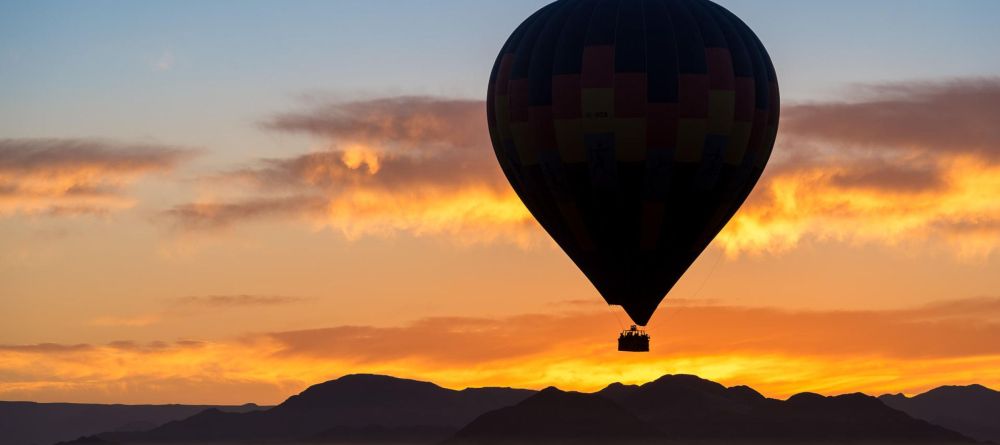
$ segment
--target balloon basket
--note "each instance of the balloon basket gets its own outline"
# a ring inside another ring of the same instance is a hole
[[[638,329],[635,325],[632,325],[629,330],[622,331],[618,340],[618,351],[623,352],[648,352],[650,339],[649,335],[643,330]]]

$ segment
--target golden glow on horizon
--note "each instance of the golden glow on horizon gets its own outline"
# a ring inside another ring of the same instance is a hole
[[[595,391],[613,382],[640,384],[670,373],[692,374],[728,385],[748,385],[770,397],[782,398],[805,391],[833,394],[859,391],[874,395],[890,392],[916,393],[944,384],[978,383],[1000,388],[1000,377],[991,371],[1000,367],[1000,355],[956,358],[895,358],[879,356],[810,356],[779,354],[723,354],[669,355],[669,351],[640,356],[614,353],[612,340],[508,360],[491,361],[469,366],[432,363],[417,359],[371,362],[282,355],[280,346],[271,341],[258,339],[233,342],[201,342],[189,345],[131,346],[100,346],[82,350],[47,353],[26,351],[0,352],[0,371],[30,374],[31,378],[0,382],[0,399],[11,400],[61,401],[119,403],[245,403],[274,404],[312,384],[352,373],[377,373],[432,381],[446,387],[506,386],[539,389],[551,385],[566,390]]]
[[[146,403],[276,403],[307,386],[350,373],[377,373],[432,381],[446,387],[503,386],[541,388],[552,385],[568,390],[595,391],[612,382],[643,383],[673,373],[693,374],[728,385],[748,385],[769,396],[783,398],[803,390],[831,394],[860,391],[876,395],[887,392],[917,393],[939,385],[978,383],[999,388],[1000,349],[990,340],[998,332],[994,321],[1000,314],[1000,299],[978,299],[957,303],[895,311],[791,313],[769,309],[682,305],[654,322],[651,354],[623,354],[616,351],[608,313],[588,311],[525,315],[496,320],[465,318],[428,319],[397,327],[340,327],[248,335],[234,340],[136,343],[116,342],[103,345],[41,345],[0,348],[0,373],[24,377],[0,383],[0,399]]]

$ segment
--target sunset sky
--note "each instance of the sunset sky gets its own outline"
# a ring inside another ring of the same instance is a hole
[[[87,2],[8,1],[0,3],[0,400],[124,403],[277,403],[311,384],[359,371],[431,380],[447,387],[506,386],[595,390],[615,381],[638,384],[668,373],[694,374],[730,385],[747,384],[774,398],[801,392],[919,392],[939,385],[978,383],[1000,389],[1000,56],[999,1],[719,0],[753,28],[771,53],[782,90],[782,119],[772,161],[746,204],[672,291],[651,321],[652,353],[616,353],[616,334],[628,321],[621,308],[610,308],[524,209],[497,167],[484,120],[487,78],[501,44],[518,24],[546,1],[345,1]]]

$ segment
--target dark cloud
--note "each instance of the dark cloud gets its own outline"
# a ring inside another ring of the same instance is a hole
[[[423,150],[438,148],[464,150],[487,147],[490,141],[483,137],[486,133],[485,102],[480,100],[453,99],[436,97],[403,96],[361,101],[330,103],[307,110],[280,114],[262,123],[265,128],[282,131],[305,133],[328,138],[334,141],[354,141],[374,143],[383,143],[398,147]]]
[[[881,161],[872,161],[853,165],[846,169],[832,174],[830,181],[831,185],[844,188],[860,188],[898,192],[918,192],[939,189],[945,186],[942,169],[935,165],[911,165]]]
[[[853,101],[787,105],[782,108],[781,137],[790,139],[787,145],[793,149],[798,139],[815,140],[836,144],[841,148],[899,149],[940,153],[971,153],[991,157],[1000,156],[1000,89],[1000,77],[976,79],[961,79],[937,82],[907,82],[869,86],[863,89],[865,94]]]
[[[373,153],[372,168],[365,165],[350,166],[346,160],[352,155],[342,150],[330,150],[283,159],[267,159],[260,161],[258,167],[239,170],[220,176],[219,179],[236,178],[245,180],[263,189],[285,188],[300,189],[318,188],[330,192],[335,192],[353,186],[365,186],[391,190],[418,186],[458,186],[471,183],[485,183],[498,188],[503,178],[490,151],[447,151],[417,156],[403,155],[388,153]]]
[[[39,354],[64,354],[96,351],[97,348],[104,347],[116,350],[133,352],[150,353],[161,352],[170,350],[199,348],[204,346],[205,342],[185,340],[172,342],[154,341],[143,343],[127,340],[117,340],[102,345],[94,344],[67,344],[45,343],[26,345],[0,345],[0,352],[9,352]]]
[[[178,147],[153,144],[128,144],[112,141],[89,139],[0,139],[0,173],[52,173],[62,171],[75,171],[88,168],[96,169],[103,173],[131,173],[169,170],[195,152]]]
[[[767,171],[743,207],[718,238],[728,252],[785,252],[808,240],[832,240],[860,243],[878,242],[894,246],[916,240],[942,242],[960,257],[982,259],[1000,249],[1000,231],[992,229],[990,221],[1000,220],[1000,213],[990,197],[1000,194],[1000,183],[995,180],[1000,169],[1000,104],[1000,77],[928,82],[906,82],[862,87],[846,100],[783,106],[779,142]]]
[[[192,155],[194,151],[172,146],[148,144],[127,144],[113,141],[82,139],[0,139],[0,215],[17,213],[53,215],[104,214],[117,209],[128,207],[133,203],[125,195],[125,187],[144,175],[167,172]]]
[[[330,191],[358,185],[389,188],[421,186],[453,186],[471,182],[476,183],[486,182],[495,186],[506,184],[495,161],[485,122],[485,101],[406,96],[323,105],[306,111],[282,114],[265,123],[265,127],[278,130],[308,133],[328,139],[335,148],[288,158],[262,160],[257,167],[232,172],[231,176],[247,179],[266,188],[286,186],[319,187]]]
[[[977,216],[955,217],[943,218],[935,222],[934,228],[955,235],[985,235],[1000,236],[1000,216],[979,215]]]
[[[415,233],[480,231],[483,225],[506,224],[513,219],[516,227],[501,230],[519,231],[527,213],[510,190],[495,160],[485,123],[485,105],[483,101],[425,97],[396,97],[362,101],[326,104],[304,111],[279,115],[264,123],[264,128],[292,132],[300,132],[323,138],[330,147],[321,151],[284,158],[260,160],[248,167],[218,174],[209,179],[213,184],[240,188],[235,196],[216,202],[202,202],[179,205],[165,213],[177,226],[187,230],[227,227],[242,221],[279,217],[302,219],[336,228],[350,234],[409,232]]]
[[[53,354],[77,352],[92,349],[92,346],[87,344],[74,344],[70,345],[50,343],[41,343],[29,345],[4,345],[0,344],[0,351],[11,352],[34,353]]]
[[[168,217],[177,228],[184,230],[193,230],[216,229],[227,227],[239,222],[279,216],[313,214],[322,211],[325,202],[323,198],[314,196],[279,196],[263,198],[253,198],[217,203],[191,203],[179,205],[165,211],[164,215]]]
[[[1000,298],[996,297],[978,297],[972,298],[930,303],[918,308],[909,311],[908,313],[914,317],[926,319],[963,318],[978,318],[991,319],[995,321],[1000,321]]]
[[[957,162],[962,155],[992,165],[1000,149],[1000,77],[929,82],[906,82],[864,87],[845,100],[784,106],[777,153],[761,182],[737,217],[749,223],[729,226],[755,228],[758,232],[724,232],[729,253],[747,249],[779,252],[811,238],[896,242],[901,238],[924,238],[931,226],[942,225],[958,230],[969,223],[996,218],[983,207],[955,209],[952,203],[965,201],[975,189],[996,187],[983,179],[988,169]],[[364,225],[379,225],[370,232],[453,233],[428,227],[420,221],[430,218],[461,220],[462,213],[490,215],[460,226],[525,239],[521,227],[530,227],[530,217],[522,208],[517,218],[502,218],[519,204],[497,166],[486,130],[482,101],[426,97],[397,97],[352,102],[330,103],[275,116],[262,124],[267,129],[307,134],[322,138],[329,149],[280,159],[264,159],[246,168],[222,173],[214,179],[241,189],[237,195],[215,202],[180,205],[166,213],[180,226],[188,229],[225,227],[247,220],[282,216],[364,234]],[[888,218],[910,221],[889,232],[882,223]],[[456,201],[473,199],[493,206],[486,211]],[[768,232],[770,227],[792,230],[786,235]],[[921,194],[920,204],[900,196]],[[963,220],[962,224],[944,224],[945,217]],[[490,218],[500,224],[483,223]]]

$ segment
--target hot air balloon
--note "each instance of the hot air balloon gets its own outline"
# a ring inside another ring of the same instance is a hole
[[[743,203],[761,175],[772,150],[779,120],[779,95],[775,70],[764,47],[748,26],[728,10],[708,0],[558,0],[528,17],[503,44],[490,76],[487,104],[488,124],[497,159],[514,190],[538,222],[576,264],[610,305],[620,305],[636,325],[644,327],[668,292]],[[619,335],[619,351],[648,351],[649,336],[635,326]]]

